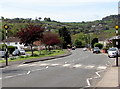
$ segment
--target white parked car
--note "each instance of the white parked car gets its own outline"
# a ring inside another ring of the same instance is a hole
[[[12,55],[14,56],[25,55],[25,50],[23,49],[15,49],[17,50],[13,51]]]
[[[5,56],[5,51],[0,51],[0,58],[6,57]]]
[[[19,49],[21,55],[25,55],[25,50],[23,49]]]
[[[120,50],[117,48],[109,48],[108,51],[108,57],[112,58],[110,57],[116,57],[118,51],[118,56],[120,56]]]
[[[0,58],[4,58],[6,54],[6,51],[0,51]],[[9,58],[9,53],[8,56]]]
[[[84,49],[83,47],[83,51],[87,51],[87,50],[86,46]]]

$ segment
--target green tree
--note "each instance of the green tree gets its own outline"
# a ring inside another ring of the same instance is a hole
[[[99,43],[95,43],[94,46],[95,47],[99,47],[99,49],[102,49],[103,48],[103,44]]]
[[[74,43],[74,45],[78,48],[82,47],[82,41],[80,39],[76,39]]]
[[[63,48],[67,48],[67,45],[70,44],[71,46],[71,38],[70,33],[67,29],[66,27],[61,27],[63,28],[59,29],[59,34],[63,41]]]
[[[94,48],[94,44],[97,43],[98,43],[98,38],[94,38],[91,43],[92,48]]]

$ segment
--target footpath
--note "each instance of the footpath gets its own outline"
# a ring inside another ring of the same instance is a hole
[[[104,75],[102,79],[95,85],[94,89],[120,89],[120,76],[119,78],[120,72],[120,57],[119,60],[119,65],[117,66],[115,65],[116,61],[112,64],[112,65],[107,71]]]

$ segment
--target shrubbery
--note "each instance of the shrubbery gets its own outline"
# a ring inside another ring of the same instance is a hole
[[[99,49],[102,49],[103,48],[103,44],[99,43],[95,43],[94,46],[95,47],[99,47]]]

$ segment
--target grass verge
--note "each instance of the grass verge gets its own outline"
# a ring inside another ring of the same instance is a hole
[[[27,56],[29,55],[25,56],[20,56],[16,58],[17,57],[9,58],[8,57],[8,62],[12,62],[16,61],[27,60],[38,58],[42,58],[51,56],[55,56],[59,55],[64,54],[68,51],[66,50],[61,51],[63,50],[55,50],[49,51],[43,50],[41,51],[34,51],[34,56]],[[0,60],[0,63],[2,63],[6,62],[6,60]],[[31,54],[31,52],[26,52],[27,54]]]

